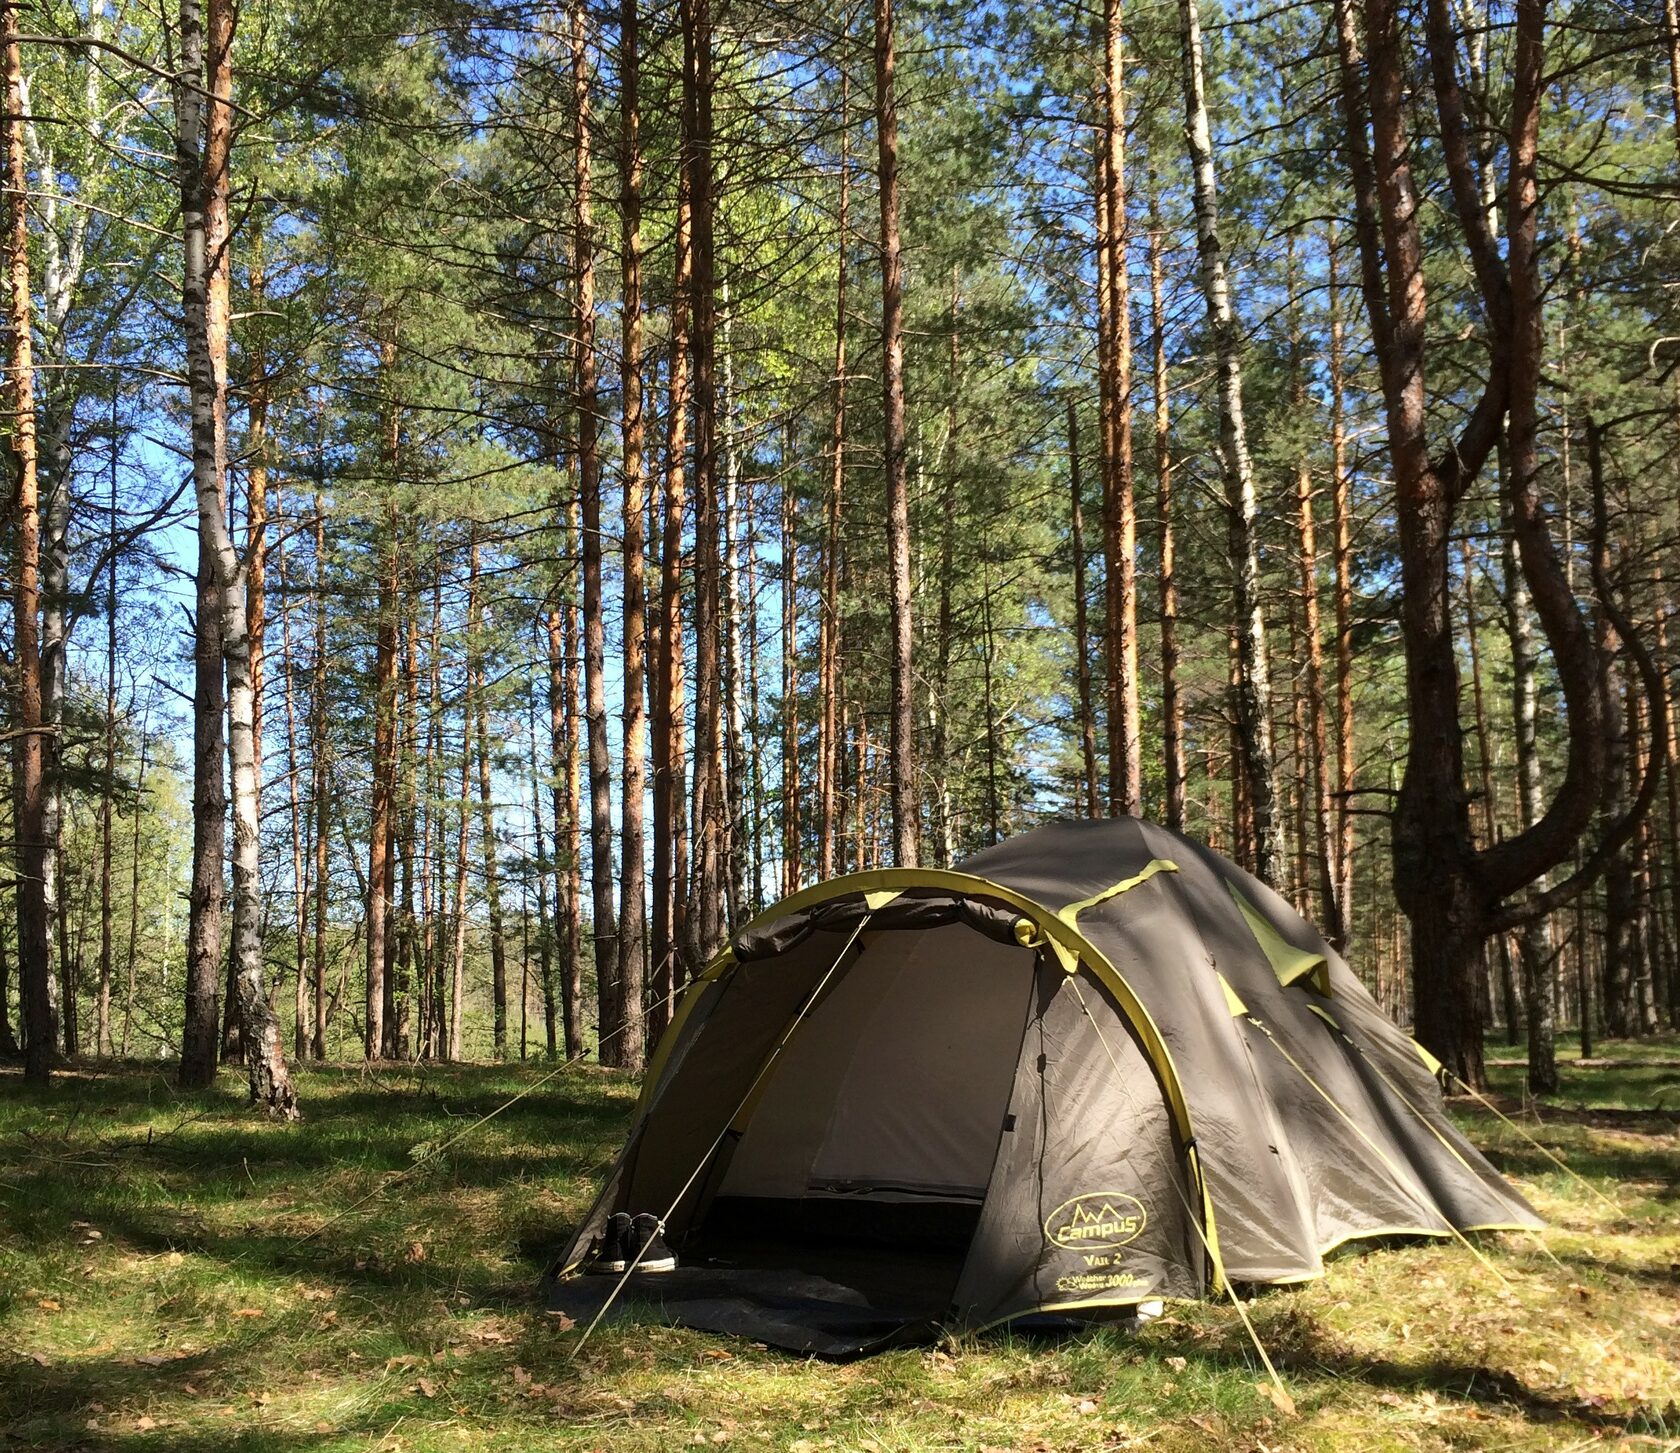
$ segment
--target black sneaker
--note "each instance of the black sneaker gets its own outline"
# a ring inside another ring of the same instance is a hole
[[[677,1259],[662,1236],[662,1225],[657,1216],[644,1212],[634,1218],[627,1245],[627,1257],[638,1272],[658,1273],[673,1272],[677,1266]]]
[[[584,1271],[595,1274],[622,1274],[629,1264],[633,1226],[631,1216],[621,1212],[611,1216],[594,1253],[586,1263]]]

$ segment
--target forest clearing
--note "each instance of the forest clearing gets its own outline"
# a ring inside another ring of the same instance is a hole
[[[1680,1045],[1671,1035],[1585,1069],[1565,1060],[1558,1102],[1523,1127],[1581,1171],[1593,1190],[1578,1185],[1491,1116],[1467,1106],[1462,1120],[1549,1219],[1546,1233],[1484,1238],[1503,1288],[1460,1246],[1437,1242],[1344,1255],[1321,1282],[1261,1294],[1250,1313],[1299,1410],[1281,1415],[1229,1307],[1182,1305],[1138,1335],[1103,1330],[1073,1338],[987,1334],[834,1366],[654,1324],[606,1326],[572,1362],[578,1330],[544,1315],[537,1283],[615,1148],[636,1090],[629,1076],[587,1068],[569,1072],[348,1218],[337,1214],[413,1165],[414,1152],[534,1081],[539,1067],[325,1068],[306,1072],[310,1120],[288,1129],[249,1116],[229,1075],[213,1091],[181,1093],[164,1074],[130,1066],[80,1075],[49,1097],[18,1094],[15,1073],[0,1081],[0,1285],[5,1288],[0,1417],[10,1447],[102,1450],[473,1449],[477,1448],[878,1450],[1317,1449],[1673,1447],[1680,1438],[1680,1235],[1673,1198]],[[1493,1067],[1498,1103],[1516,1112],[1521,1068]]]
[[[1680,1154],[1680,0],[977,0],[399,0],[374,10],[319,0],[2,0],[0,571],[0,1447],[1044,1449],[1680,1446]]]

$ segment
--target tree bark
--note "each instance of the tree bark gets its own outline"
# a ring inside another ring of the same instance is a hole
[[[691,307],[695,520],[695,704],[692,860],[693,874],[689,956],[696,968],[708,962],[723,943],[725,931],[721,909],[724,895],[721,691],[718,653],[720,618],[718,542],[718,469],[716,359],[716,275],[713,184],[713,109],[711,0],[680,0],[684,47],[684,166],[688,176],[693,228],[693,277]]]
[[[1067,430],[1070,483],[1070,540],[1073,558],[1074,622],[1075,665],[1079,707],[1078,721],[1082,771],[1083,802],[1077,805],[1085,817],[1099,817],[1098,781],[1090,656],[1080,448],[1077,409],[1071,397],[1067,403]]]
[[[1351,561],[1352,557],[1351,474],[1348,464],[1345,401],[1344,339],[1340,297],[1337,246],[1333,223],[1327,238],[1329,353],[1327,365],[1331,398],[1332,509],[1334,534],[1333,557],[1336,645],[1335,650],[1336,689],[1335,744],[1337,791],[1333,859],[1336,899],[1341,913],[1341,942],[1335,945],[1344,955],[1351,946],[1354,918],[1354,819],[1351,800],[1354,789],[1354,738]]]
[[[12,412],[14,575],[13,651],[17,682],[13,752],[20,994],[25,1044],[25,1077],[34,1083],[48,1083],[56,1051],[51,995],[50,922],[45,888],[46,858],[43,710],[39,630],[40,596],[40,518],[28,235],[28,185],[24,152],[24,93],[17,0],[0,0],[0,35],[4,39],[7,94],[6,169],[9,363],[7,384]]]
[[[304,818],[300,787],[301,755],[299,751],[292,638],[292,582],[288,577],[284,534],[276,541],[275,560],[280,602],[281,679],[285,727],[289,833],[291,852],[294,988],[293,1058],[300,1061],[309,1054],[307,939],[308,878]],[[282,488],[277,503],[282,516],[285,511],[285,496]]]
[[[326,990],[330,852],[330,766],[327,735],[328,702],[327,698],[328,634],[325,582],[326,543],[324,502],[319,489],[313,495],[315,572],[314,649],[311,694],[311,766],[314,815],[313,844],[315,854],[312,941],[312,990],[314,1003],[311,1054],[316,1061],[325,1060],[329,1002]]]
[[[1134,488],[1131,333],[1125,145],[1122,9],[1120,0],[1103,0],[1103,109],[1098,174],[1102,195],[1099,216],[1098,265],[1106,272],[1106,317],[1099,319],[1107,334],[1106,365],[1110,428],[1103,437],[1104,481],[1103,527],[1109,672],[1109,812],[1118,815],[1136,815],[1142,811],[1141,722],[1139,701],[1135,558],[1136,518]]]
[[[100,860],[100,944],[95,1023],[95,1053],[108,1058],[114,1049],[111,1025],[111,988],[113,961],[114,900],[113,879],[116,775],[118,622],[117,617],[119,553],[118,547],[117,458],[119,443],[116,428],[116,397],[113,393],[110,468],[107,507],[107,548],[110,553],[105,599],[106,631],[106,679],[102,777],[99,816]],[[0,984],[0,999],[4,999],[4,986]]]
[[[226,493],[227,359],[229,324],[229,157],[232,133],[232,51],[234,14],[230,0],[208,0],[204,13],[207,88],[203,103],[186,83],[177,92],[186,263],[183,278],[194,483],[200,533],[215,594],[227,688],[228,750],[233,818],[233,915],[231,954],[236,970],[251,1099],[282,1119],[297,1119],[297,1103],[281,1047],[278,1021],[267,999],[261,938],[262,910],[259,853],[259,764],[248,593],[250,560],[241,560],[228,526]],[[182,0],[181,23],[183,38],[201,26],[197,0]],[[197,122],[203,116],[202,155]]]
[[[493,1046],[496,1059],[507,1057],[508,1004],[505,933],[501,899],[488,724],[489,704],[482,647],[473,666],[477,678],[474,687],[476,714],[474,718],[480,818],[480,844],[490,936],[492,970]],[[475,620],[473,630],[483,641],[482,623]]]
[[[582,778],[581,723],[582,628],[576,590],[568,593],[561,615],[562,686],[564,725],[561,757],[565,806],[564,828],[561,838],[565,868],[561,886],[564,942],[561,965],[563,1012],[568,1028],[568,1058],[583,1053],[583,983]],[[567,559],[577,559],[579,509],[575,491],[567,510]]]
[[[841,632],[840,597],[846,430],[847,318],[847,262],[849,182],[849,78],[842,72],[840,95],[840,151],[838,186],[833,389],[829,444],[829,477],[824,503],[818,657],[820,709],[818,749],[818,796],[819,800],[818,871],[822,881],[835,876],[841,826],[840,778],[842,773],[840,654]]]
[[[906,868],[917,863],[919,818],[914,739],[913,635],[904,382],[903,264],[899,222],[899,169],[893,0],[874,0],[875,114],[878,146],[882,303],[882,393],[890,615],[890,778],[894,865]]]
[[[797,529],[798,502],[793,482],[791,438],[784,434],[781,491],[781,550],[782,738],[780,762],[782,811],[782,891],[784,896],[797,892],[802,878],[802,848],[799,697],[798,606],[799,555]]]
[[[387,474],[376,613],[376,638],[373,682],[374,704],[368,858],[366,926],[364,1052],[369,1061],[390,1055],[392,1048],[386,1022],[387,999],[386,967],[392,948],[391,859],[398,763],[397,728],[399,573],[400,546],[398,512],[389,492],[394,489],[400,426],[395,399],[396,348],[392,320],[383,321],[380,343],[380,374],[387,395],[381,402],[381,455]]]
[[[1321,907],[1320,921],[1330,944],[1340,952],[1347,944],[1347,931],[1334,862],[1334,832],[1318,578],[1318,562],[1313,484],[1308,456],[1303,452],[1296,467],[1297,542],[1305,655],[1300,663],[1305,670],[1311,779],[1312,865]],[[1306,360],[1301,355],[1302,344],[1297,302],[1292,302],[1295,357],[1292,361],[1292,401],[1300,418],[1307,409]],[[1289,255],[1293,272],[1295,238],[1291,235]]]
[[[1197,0],[1179,0],[1181,52],[1187,136],[1193,170],[1200,278],[1217,363],[1222,473],[1229,519],[1229,549],[1233,572],[1233,624],[1236,643],[1235,724],[1244,766],[1246,804],[1253,823],[1256,875],[1273,887],[1283,887],[1285,859],[1276,796],[1266,632],[1260,593],[1256,488],[1245,426],[1239,328],[1231,303],[1218,219],[1217,185],[1205,91],[1203,51]]]
[[[644,543],[645,511],[641,290],[641,212],[642,166],[639,103],[639,0],[621,0],[619,69],[621,121],[620,190],[623,350],[622,354],[623,582],[624,635],[622,824],[617,977],[618,1012],[622,1027],[617,1039],[603,1046],[602,1062],[637,1071],[644,1063],[646,1026],[643,1001],[646,977],[644,800],[647,785],[646,738],[646,620]]]
[[[687,172],[684,168],[678,182],[667,411],[665,475],[660,566],[660,600],[652,727],[654,744],[652,965],[647,1036],[655,1043],[670,1021],[676,990],[685,979],[682,961],[684,895],[687,885],[686,819],[681,802],[686,781],[682,595],[682,552],[688,431],[689,319],[692,285],[692,235]],[[556,627],[551,616],[551,642]]]
[[[575,138],[575,174],[574,262],[577,270],[574,373],[579,464],[586,713],[591,810],[590,835],[592,930],[597,981],[600,1044],[609,1046],[621,1035],[623,1008],[617,977],[617,947],[614,926],[610,749],[608,744],[605,690],[605,638],[601,532],[602,484],[598,442],[600,400],[597,379],[594,280],[594,230],[592,221],[589,63],[584,6],[574,3],[571,13],[571,45]]]
[[[1159,207],[1159,190],[1152,176],[1149,188],[1150,274],[1154,456],[1157,489],[1158,569],[1162,689],[1161,711],[1164,770],[1164,820],[1173,831],[1184,830],[1187,779],[1180,683],[1180,650],[1178,640],[1178,600],[1169,380],[1165,325],[1162,252],[1164,236]]]
[[[218,1059],[218,1000],[223,964],[221,949],[227,812],[224,719],[226,707],[221,602],[209,534],[200,526],[196,573],[193,818],[194,835],[189,907],[185,1011],[179,1078],[187,1088],[205,1088],[214,1082]],[[180,39],[182,73],[189,81],[176,89],[176,142],[188,273],[184,283],[190,328],[203,336],[207,289],[203,159],[204,22],[197,4],[182,5]],[[193,410],[195,488],[220,489],[213,414],[207,410],[201,427],[196,397]],[[207,376],[193,388],[214,394],[215,381],[206,358],[196,365]],[[212,510],[220,511],[220,500],[212,499]]]
[[[469,523],[468,546],[468,578],[465,608],[466,665],[462,707],[461,754],[457,804],[458,810],[452,914],[452,940],[448,1028],[445,1057],[452,1062],[461,1060],[463,1050],[468,873],[472,779],[479,642],[479,550],[477,526]]]
[[[1501,260],[1477,181],[1456,73],[1456,42],[1445,0],[1430,0],[1427,16],[1431,77],[1457,226],[1464,239],[1487,321],[1488,381],[1455,444],[1433,461],[1429,456],[1424,372],[1428,319],[1407,113],[1411,80],[1394,0],[1368,0],[1369,85],[1364,84],[1350,0],[1337,0],[1337,26],[1347,147],[1353,171],[1364,293],[1382,373],[1399,527],[1410,740],[1392,827],[1396,897],[1413,924],[1413,981],[1418,1038],[1460,1078],[1477,1085],[1483,1077],[1482,1025],[1474,980],[1479,949],[1486,934],[1514,926],[1556,899],[1557,889],[1514,908],[1502,904],[1570,856],[1591,820],[1606,782],[1604,705],[1598,651],[1569,587],[1540,497],[1537,400],[1542,350],[1537,161],[1544,50],[1545,0],[1519,0],[1515,14],[1506,193],[1510,243]],[[1522,569],[1555,661],[1564,698],[1570,755],[1562,784],[1535,826],[1476,852],[1470,841],[1448,583],[1448,544],[1454,509],[1497,442],[1507,413],[1511,469],[1507,493]],[[1367,104],[1375,155],[1366,140]]]

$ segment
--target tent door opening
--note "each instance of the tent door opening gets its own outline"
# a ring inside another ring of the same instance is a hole
[[[1036,954],[1026,948],[997,942],[960,923],[866,934],[860,953],[790,1039],[705,1177],[706,1189],[684,1241],[684,1256],[714,1266],[793,1271],[826,1279],[907,1316],[937,1317],[948,1307],[975,1231],[1002,1136],[1009,1133],[1009,1101],[1032,992]],[[782,967],[775,958],[742,967],[748,975],[775,974]],[[744,982],[730,992],[752,992]]]

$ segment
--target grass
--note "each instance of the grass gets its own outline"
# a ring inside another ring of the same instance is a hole
[[[1549,1219],[1546,1235],[1481,1238],[1506,1287],[1453,1242],[1339,1257],[1321,1282],[1261,1295],[1249,1310],[1299,1409],[1289,1417],[1262,1394],[1258,1363],[1229,1305],[1178,1307],[1134,1337],[1107,1331],[1041,1340],[997,1334],[835,1367],[769,1352],[747,1343],[659,1327],[607,1326],[573,1362],[575,1333],[544,1313],[534,1286],[619,1144],[634,1098],[632,1083],[599,1070],[568,1071],[354,1214],[338,1214],[542,1074],[540,1067],[311,1071],[301,1078],[307,1118],[301,1128],[269,1125],[246,1109],[234,1076],[206,1094],[182,1095],[161,1072],[136,1067],[66,1074],[45,1097],[0,1074],[0,1449],[328,1451],[730,1448],[840,1450],[1342,1449],[1680,1448],[1680,1039],[1613,1047],[1610,1065],[1566,1068],[1564,1091],[1534,1119],[1519,1102],[1520,1069],[1495,1069],[1501,1104],[1590,1180],[1587,1191],[1477,1106],[1456,1113]]]

